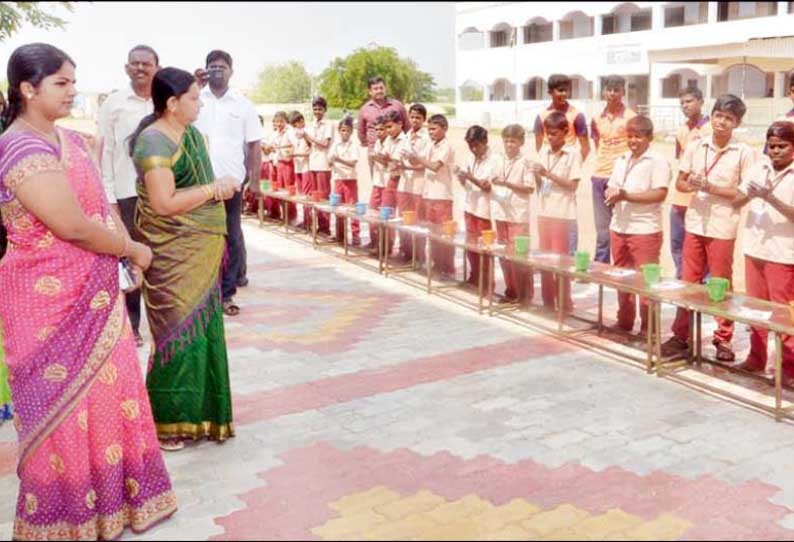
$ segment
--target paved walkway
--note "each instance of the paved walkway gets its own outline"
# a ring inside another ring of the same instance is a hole
[[[168,522],[133,540],[208,539],[794,539],[794,426],[708,396],[503,321],[489,318],[246,224],[251,285],[237,296],[243,313],[226,321],[238,437],[222,445],[205,442],[166,456],[181,508]],[[16,490],[14,431],[7,423],[0,432],[0,535],[10,537]]]

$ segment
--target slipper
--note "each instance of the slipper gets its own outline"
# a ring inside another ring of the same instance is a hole
[[[716,349],[716,360],[722,362],[731,362],[735,361],[735,354],[732,350],[730,346],[723,342],[716,339],[713,343]]]
[[[141,347],[145,344],[143,339],[140,334],[136,333],[135,332],[134,338],[135,336],[135,341],[136,347],[140,348]]]
[[[230,316],[234,316],[238,315],[240,311],[240,307],[236,305],[231,301],[223,302],[223,311],[225,315]]]
[[[168,451],[177,451],[182,450],[185,446],[184,441],[171,439],[164,441],[162,439],[159,443],[161,450]]]

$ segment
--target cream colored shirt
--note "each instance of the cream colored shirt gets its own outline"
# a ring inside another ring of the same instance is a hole
[[[314,140],[328,141],[333,142],[334,136],[334,124],[330,121],[324,119],[318,122],[315,118],[313,123],[305,128]],[[308,165],[310,171],[327,171],[331,169],[328,160],[328,155],[330,150],[330,146],[324,149],[322,149],[316,145],[312,145]]]
[[[546,178],[542,178],[541,188],[538,193],[539,211],[539,216],[558,219],[577,220],[576,190],[567,190]],[[580,180],[582,176],[581,165],[581,153],[577,146],[565,145],[555,154],[549,146],[544,146],[539,153],[540,161],[548,172],[568,180]]]
[[[129,87],[111,94],[103,104],[98,113],[98,134],[103,142],[101,160],[102,180],[109,203],[116,203],[118,199],[125,199],[137,196],[136,186],[137,174],[129,153],[129,143],[127,139],[135,130],[143,118],[153,112],[153,103],[151,99],[144,99],[137,96],[132,89]]]
[[[293,132],[294,140],[294,146],[293,150],[294,154],[293,158],[294,162],[294,170],[296,174],[301,174],[309,172],[309,156],[297,156],[301,154],[309,154],[310,148],[306,140],[302,137],[297,137],[296,132]]]
[[[491,204],[491,217],[495,220],[512,223],[529,224],[530,214],[530,194],[520,194],[505,186],[493,186],[490,194]],[[532,174],[524,157],[520,154],[513,158],[509,158],[504,155],[500,156],[501,168],[499,178],[513,184],[529,187],[534,187],[534,174]]]
[[[724,149],[716,149],[711,136],[692,143],[687,149],[679,166],[679,171],[707,176],[709,183],[723,187],[737,187],[746,178],[757,159],[757,153],[747,145],[732,139]],[[736,238],[740,215],[740,211],[731,205],[731,200],[698,190],[692,198],[685,217],[685,228],[687,232],[702,236],[728,240]]]
[[[401,150],[410,151],[415,153],[419,156],[424,156],[427,152],[427,148],[431,143],[429,137],[423,128],[417,132],[410,131],[406,133],[401,145]],[[415,195],[422,196],[425,175],[424,168],[416,170],[404,170],[402,178],[402,191]],[[402,162],[405,167],[413,167],[409,159],[403,159]]]
[[[387,173],[389,178],[399,177],[398,191],[403,192],[405,191],[403,185],[404,177],[398,166],[403,161],[400,153],[407,136],[403,131],[395,138],[388,136],[384,144],[386,151],[391,159],[387,167]]]
[[[761,198],[753,198],[749,204],[743,236],[743,247],[745,255],[768,261],[790,265],[794,264],[794,222],[789,220],[769,203]],[[749,182],[762,186],[772,187],[772,194],[787,205],[794,206],[794,162],[780,172],[775,172],[768,157],[764,156],[750,171],[739,187],[740,192],[747,195]]]
[[[484,157],[480,160],[476,160],[473,154],[470,156],[466,165],[466,169],[472,176],[481,181],[492,181],[497,178],[502,174],[502,166],[499,154],[488,149]],[[466,181],[465,189],[466,195],[466,212],[478,217],[487,219],[491,219],[490,200],[490,193],[483,191],[472,182]]]
[[[711,124],[708,116],[704,116],[692,127],[687,123],[680,127],[676,136],[676,159],[680,161],[685,151],[691,143],[711,135]],[[671,203],[674,205],[687,207],[695,193],[690,193],[680,192],[673,183],[672,191],[673,195]]]
[[[446,137],[438,142],[430,142],[426,150],[426,161],[433,163],[441,162],[444,164],[435,172],[428,168],[424,170],[425,179],[423,189],[423,198],[430,200],[439,200],[450,201],[454,200],[452,188],[452,170],[454,166],[454,151]]]
[[[613,171],[607,186],[621,188],[628,193],[639,193],[661,188],[668,188],[671,177],[671,169],[667,160],[655,151],[649,149],[637,159],[633,159],[630,151],[626,152],[615,160]],[[662,231],[662,202],[647,204],[630,202],[622,200],[614,205],[610,229],[616,233],[637,235],[652,234]]]
[[[342,142],[341,140],[335,141],[330,150],[329,155],[331,159],[338,157],[354,163],[354,167],[349,167],[334,159],[331,168],[331,181],[342,180],[357,180],[357,175],[355,166],[360,154],[360,147],[352,137],[346,142]]]
[[[375,161],[374,160],[372,170],[372,183],[373,187],[378,187],[382,188],[386,186],[387,175],[385,166],[379,162]],[[373,146],[373,153],[380,153],[384,152],[384,146],[386,139],[382,140],[376,140]]]

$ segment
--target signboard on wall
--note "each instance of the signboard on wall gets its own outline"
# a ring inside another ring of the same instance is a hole
[[[620,65],[640,63],[642,60],[642,48],[638,45],[628,45],[624,46],[611,47],[604,50],[605,63],[609,65]]]

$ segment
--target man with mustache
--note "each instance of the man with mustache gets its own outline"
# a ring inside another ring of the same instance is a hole
[[[153,112],[153,103],[151,97],[151,86],[154,75],[159,69],[159,58],[155,50],[146,45],[137,45],[130,50],[125,70],[130,80],[130,86],[110,94],[100,107],[98,114],[98,137],[100,138],[102,151],[100,160],[104,187],[109,201],[121,217],[128,231],[132,232],[134,228],[135,211],[137,203],[136,180],[137,176],[128,148],[128,138],[135,130],[142,119]],[[138,347],[144,343],[139,332],[141,310],[140,297],[140,289],[126,294],[126,304]]]

